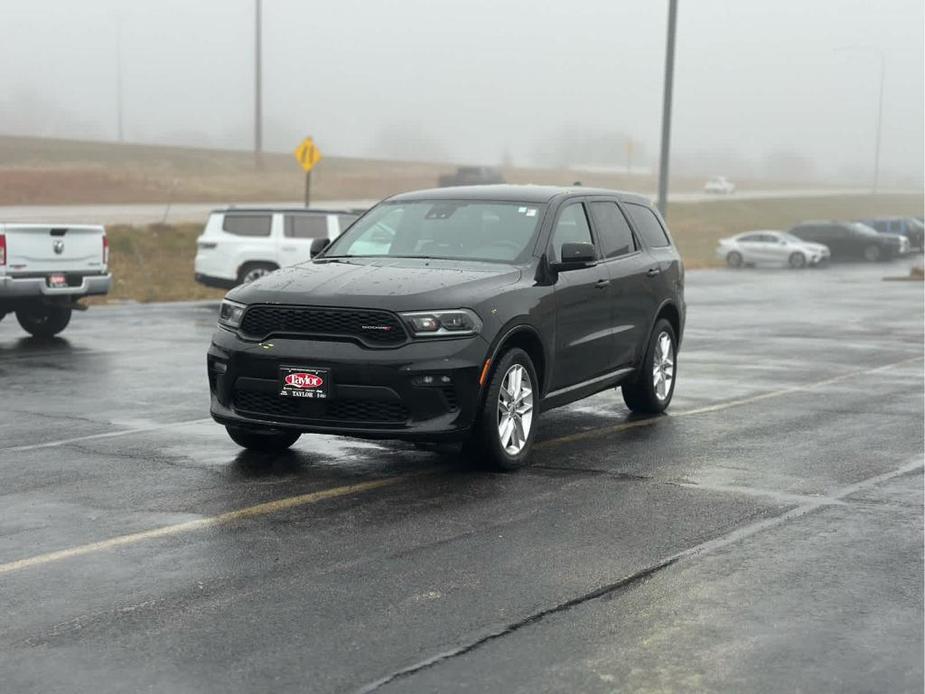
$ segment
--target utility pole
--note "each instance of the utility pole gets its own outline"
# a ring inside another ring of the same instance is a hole
[[[262,74],[261,58],[262,46],[262,0],[255,0],[255,83],[254,144],[255,167],[261,170],[263,164],[262,157],[263,153],[262,142],[262,86],[261,82]]]
[[[877,193],[879,189],[882,125],[884,94],[885,72],[885,65],[886,61],[884,52],[879,47],[864,45],[838,47],[834,51],[841,52],[850,51],[859,52],[866,51],[874,53],[879,59],[879,73],[878,107],[876,125],[874,159],[872,189],[872,193]]]
[[[885,73],[885,57],[882,51],[877,50],[880,60],[880,77],[877,121],[873,186],[873,193],[876,194],[879,188],[880,170],[880,160],[882,129]]]
[[[119,143],[124,142],[123,98],[123,77],[121,41],[122,29],[122,19],[121,15],[116,15],[116,97],[117,119],[117,138]]]
[[[673,79],[675,44],[677,9],[677,0],[669,0],[666,54],[664,84],[661,144],[657,206],[663,217],[667,217],[667,205],[669,170],[670,133],[671,119]]]

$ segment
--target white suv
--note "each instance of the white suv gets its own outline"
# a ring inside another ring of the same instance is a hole
[[[252,281],[277,269],[309,260],[312,256],[313,244],[317,239],[333,240],[360,216],[360,212],[306,209],[273,209],[231,208],[212,212],[202,234],[197,241],[197,252],[195,260],[195,280],[207,286],[227,288]],[[315,252],[322,244],[315,242]]]

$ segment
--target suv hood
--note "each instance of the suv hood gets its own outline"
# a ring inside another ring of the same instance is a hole
[[[523,273],[518,267],[504,264],[471,261],[401,258],[364,258],[321,259],[282,269],[247,285],[239,286],[228,293],[227,298],[243,303],[297,304],[342,307],[378,308],[396,311],[425,310],[470,307],[494,296],[504,288],[518,281]]]

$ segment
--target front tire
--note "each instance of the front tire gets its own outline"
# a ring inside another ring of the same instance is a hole
[[[480,415],[472,436],[465,448],[466,454],[493,469],[503,471],[515,470],[527,464],[535,435],[539,400],[538,381],[533,363],[528,354],[520,348],[512,348],[503,354],[494,367]]]
[[[805,267],[807,263],[805,255],[798,251],[791,254],[788,261],[791,268],[797,269],[801,269]]]
[[[650,337],[640,370],[634,380],[621,386],[624,401],[632,412],[654,414],[663,412],[671,402],[676,382],[677,342],[674,329],[666,319],[660,319],[656,324]]]
[[[866,261],[873,262],[878,262],[881,258],[881,251],[879,245],[872,244],[864,249],[864,257]]]
[[[731,268],[738,268],[742,267],[743,263],[743,257],[738,251],[732,251],[726,255],[726,259],[727,265]]]
[[[300,433],[285,431],[261,431],[230,426],[225,426],[229,437],[238,445],[248,450],[271,453],[284,451],[291,447],[300,437]]]
[[[69,323],[72,313],[72,307],[47,304],[39,304],[16,310],[16,317],[20,325],[25,331],[38,338],[51,338],[64,330]]]

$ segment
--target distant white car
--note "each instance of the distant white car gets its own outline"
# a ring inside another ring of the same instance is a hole
[[[748,231],[719,241],[717,255],[725,260],[730,267],[738,268],[744,265],[782,265],[798,268],[817,265],[828,261],[831,255],[828,247],[822,244],[808,242],[786,232],[771,230]]]
[[[704,187],[704,192],[712,194],[731,194],[735,192],[735,185],[724,176],[716,176],[708,180]]]
[[[198,241],[195,262],[195,280],[207,286],[228,288],[253,281],[280,268],[307,261],[330,241],[338,237],[361,214],[356,211],[337,211],[331,210],[231,208],[213,211]]]

